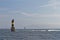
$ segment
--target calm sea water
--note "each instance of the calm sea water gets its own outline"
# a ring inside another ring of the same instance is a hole
[[[18,29],[15,31],[17,32],[11,32],[10,30],[6,29],[0,29],[0,40],[60,40],[60,31],[38,31],[30,30],[24,29],[26,30]]]

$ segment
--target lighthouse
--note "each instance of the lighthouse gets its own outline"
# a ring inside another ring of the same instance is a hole
[[[14,23],[14,19],[12,19],[11,24],[11,31],[14,32],[15,30]]]

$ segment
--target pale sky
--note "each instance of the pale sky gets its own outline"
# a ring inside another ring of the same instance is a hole
[[[60,0],[0,0],[0,28],[6,28],[10,29],[11,27],[11,21],[14,17],[15,23],[15,28],[18,29],[23,29],[25,27],[29,29],[35,29],[33,28],[37,29],[41,29],[46,28],[44,29],[49,28],[59,28],[60,30]]]

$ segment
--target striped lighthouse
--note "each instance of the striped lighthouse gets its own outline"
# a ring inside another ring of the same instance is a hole
[[[11,31],[15,32],[13,31],[15,31],[14,23],[14,19],[12,19],[11,24]]]

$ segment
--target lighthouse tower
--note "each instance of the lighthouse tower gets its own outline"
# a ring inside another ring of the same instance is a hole
[[[14,19],[12,19],[11,24],[11,31],[15,32],[13,31],[15,31],[14,23]]]

